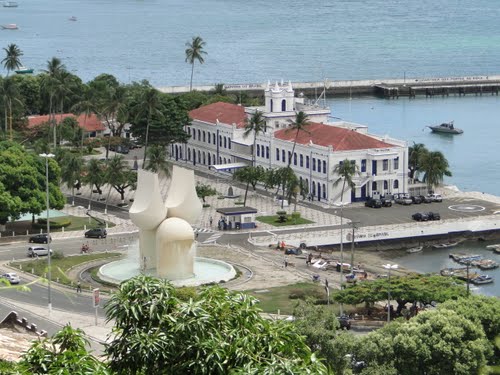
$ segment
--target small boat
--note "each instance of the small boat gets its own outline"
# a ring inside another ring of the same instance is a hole
[[[453,247],[459,244],[462,241],[458,241],[456,242],[450,242],[438,244],[432,245],[433,248],[437,249]]]
[[[76,16],[72,16],[68,19],[71,21],[77,21],[77,17]]]
[[[3,24],[5,25],[0,25],[2,29],[15,30],[19,29],[18,28],[17,24]]]
[[[496,261],[488,259],[485,259],[483,260],[475,262],[477,263],[477,267],[483,270],[495,269],[499,267],[499,265]]]
[[[470,270],[468,272],[467,267],[464,267],[460,268],[449,268],[441,269],[440,271],[440,275],[446,277],[456,277],[459,279],[464,280],[466,281],[468,277],[469,279],[470,280],[479,276],[477,273]]]
[[[23,66],[22,66],[18,68],[20,69],[15,70],[15,73],[20,74],[32,74],[34,71],[35,70],[31,68],[27,68]]]
[[[423,246],[420,246],[412,248],[406,250],[407,253],[417,253],[422,251],[423,250]]]
[[[487,245],[486,248],[488,249],[492,249],[492,250],[496,249],[500,249],[500,244],[493,244],[491,245]]]
[[[3,7],[7,7],[12,8],[18,7],[18,3],[13,1],[7,1],[3,3]]]
[[[494,282],[494,278],[488,275],[480,275],[476,277],[471,279],[470,281],[474,284],[486,284]]]
[[[432,126],[428,126],[432,131],[433,132],[439,133],[454,134],[462,134],[464,130],[456,128],[455,129],[453,121],[446,123],[442,123],[438,125]]]

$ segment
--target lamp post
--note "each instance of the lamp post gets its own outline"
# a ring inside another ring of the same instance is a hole
[[[48,159],[53,157],[56,155],[49,153],[43,153],[38,156],[45,158],[46,180],[46,219],[47,231],[48,263],[48,304],[49,316],[52,310],[51,293],[51,256],[50,241],[51,243],[50,234],[50,222],[49,217],[50,219],[49,210],[50,206],[49,201],[49,186],[48,163]]]
[[[391,298],[390,289],[390,284],[391,270],[393,269],[397,269],[399,265],[395,264],[388,264],[390,263],[383,265],[383,269],[384,268],[388,270],[388,294],[387,313],[387,323],[390,323],[390,302]]]

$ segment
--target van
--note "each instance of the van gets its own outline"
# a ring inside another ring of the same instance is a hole
[[[48,256],[48,249],[44,247],[40,246],[31,246],[33,247],[29,247],[27,255],[29,257]],[[52,255],[52,248],[50,251]]]

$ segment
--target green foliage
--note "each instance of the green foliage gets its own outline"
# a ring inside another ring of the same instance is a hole
[[[286,373],[315,374],[326,374],[326,368],[318,362],[293,326],[287,322],[266,320],[261,317],[254,298],[241,294],[234,294],[219,287],[206,287],[201,290],[197,298],[184,301],[178,299],[172,285],[166,281],[145,276],[140,276],[122,283],[119,290],[106,305],[109,320],[115,320],[114,337],[106,349],[112,370],[122,374],[148,373],[153,374],[258,374],[271,374],[284,373],[280,369],[294,369]]]
[[[55,250],[51,256],[51,260],[59,260],[64,258],[65,257],[64,253],[60,250]]]
[[[201,198],[204,203],[205,203],[205,198],[209,196],[213,196],[217,194],[217,191],[209,185],[207,184],[197,183],[196,188],[196,192],[198,197]]]
[[[59,229],[65,227],[67,227],[71,225],[71,219],[69,218],[59,218],[56,220],[50,220],[50,228],[53,229]],[[38,218],[36,223],[32,224],[33,228],[40,229],[45,229],[47,225],[47,220],[44,218]]]

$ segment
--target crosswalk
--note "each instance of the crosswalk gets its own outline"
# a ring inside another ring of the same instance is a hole
[[[221,233],[214,233],[207,239],[200,243],[205,244],[215,243],[219,237],[220,238],[223,234]]]
[[[210,229],[206,228],[197,228],[193,227],[193,229],[196,234],[201,233],[211,233],[214,232]]]

